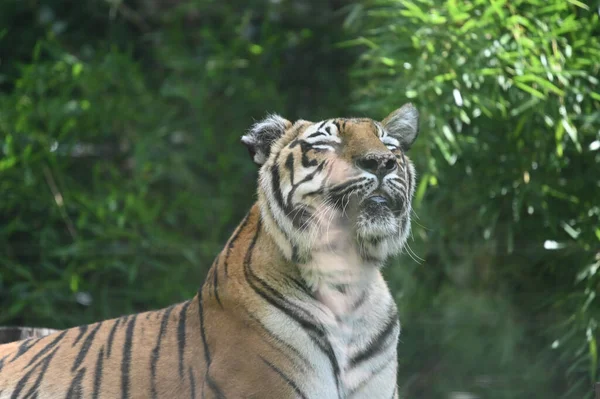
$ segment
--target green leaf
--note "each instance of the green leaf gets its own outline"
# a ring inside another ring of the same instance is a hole
[[[80,62],[76,62],[78,63],[73,64],[72,69],[72,74],[74,78],[80,77],[79,76],[83,70],[83,64],[80,63]]]
[[[570,3],[574,5],[583,9],[588,10],[590,9],[588,5],[577,0],[566,0]]]
[[[540,99],[546,100],[546,95],[530,86],[527,85],[521,82],[515,81],[515,86],[528,93]]]
[[[79,286],[79,276],[75,275],[72,275],[70,279],[69,287],[70,287],[71,292],[76,293],[74,292],[78,292]]]
[[[577,130],[567,119],[563,118],[562,120],[561,118],[561,124],[568,135],[573,142],[576,146],[577,149],[580,153],[582,150],[582,148],[578,140],[578,135]]]
[[[380,60],[384,65],[391,67],[395,66],[396,63],[395,62],[393,59],[386,57],[381,57]]]
[[[2,172],[6,170],[14,167],[17,163],[17,157],[11,156],[12,157],[7,157],[3,159],[0,159],[0,172]]]
[[[414,201],[415,207],[420,207],[422,203],[424,197],[427,190],[430,175],[428,174],[424,174],[421,178],[416,191],[415,194]]]
[[[565,92],[557,87],[553,84],[547,80],[538,76],[531,74],[527,74],[520,76],[515,76],[514,78],[515,82],[534,82],[539,85],[546,90],[554,93],[561,97],[565,95]]]
[[[263,53],[263,47],[257,44],[253,44],[249,46],[249,51],[254,55],[259,55]]]
[[[344,48],[361,46],[365,46],[371,49],[376,49],[379,47],[376,43],[369,39],[365,37],[359,37],[355,39],[354,39],[337,42],[334,47],[340,48]]]

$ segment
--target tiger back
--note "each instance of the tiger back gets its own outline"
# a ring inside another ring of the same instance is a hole
[[[242,139],[259,168],[258,199],[217,256],[195,298],[161,310],[132,315],[56,332],[50,335],[0,345],[0,398],[339,398],[397,398],[397,342],[400,329],[395,303],[380,272],[387,258],[401,252],[410,229],[411,202],[415,185],[415,171],[406,153],[418,134],[418,112],[409,103],[379,122],[370,119],[338,118],[314,123],[302,120],[292,123],[274,114],[254,125]]]

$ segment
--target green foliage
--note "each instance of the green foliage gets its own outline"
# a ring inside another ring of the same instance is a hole
[[[398,288],[398,300],[405,328],[400,352],[405,356],[400,377],[412,381],[405,386],[406,397],[440,397],[448,392],[466,391],[485,398],[550,397],[591,397],[591,384],[598,379],[597,328],[600,306],[596,294],[599,280],[600,220],[600,100],[598,80],[600,73],[600,26],[597,7],[573,1],[501,1],[381,0],[355,6],[354,17],[362,21],[360,37],[344,45],[368,45],[355,72],[359,110],[381,115],[406,99],[414,102],[422,113],[422,135],[412,153],[421,174],[416,200],[413,252],[426,259],[407,268],[405,260],[389,271],[389,277]]]
[[[173,2],[169,5],[144,0],[138,3],[83,1],[66,8],[55,1],[28,2],[8,1],[0,5],[2,61],[0,65],[0,144],[0,324],[35,325],[61,328],[162,306],[193,296],[218,251],[254,200],[256,170],[238,139],[253,121],[272,111],[292,118],[323,117],[343,110],[345,85],[343,65],[349,65],[348,52],[331,49],[339,39],[333,11],[326,3],[306,3],[304,8],[260,2],[219,2],[202,0]]]
[[[145,0],[72,2],[7,0],[0,4],[0,324],[34,325],[60,328],[166,305],[194,295],[214,257],[254,199],[256,171],[238,140],[244,129],[267,112],[278,112],[290,119],[314,119],[355,112],[381,118],[407,100],[416,103],[422,114],[422,132],[410,154],[420,172],[413,235],[406,255],[388,267],[387,277],[400,309],[402,324],[399,384],[409,398],[590,398],[592,382],[598,380],[598,338],[600,266],[600,40],[599,3],[555,0],[366,0],[347,5],[338,1]]]

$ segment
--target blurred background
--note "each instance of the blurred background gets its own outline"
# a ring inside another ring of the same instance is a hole
[[[213,259],[255,199],[256,170],[239,140],[246,128],[269,112],[312,120],[338,116],[382,117],[409,100],[416,104],[422,115],[421,136],[410,153],[419,173],[412,238],[405,253],[384,271],[398,303],[403,329],[399,351],[399,384],[405,398],[592,398],[592,385],[598,378],[600,251],[600,13],[598,0],[264,0],[3,0],[0,4],[0,325],[26,325],[62,328],[158,307],[193,297]]]

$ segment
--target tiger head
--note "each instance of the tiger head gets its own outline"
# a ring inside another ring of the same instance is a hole
[[[316,123],[300,120],[293,123],[277,115],[272,115],[254,125],[242,139],[255,163],[260,166],[258,196],[262,219],[267,229],[288,259],[298,263],[308,262],[314,254],[320,251],[347,251],[354,249],[364,262],[381,265],[387,257],[400,252],[406,241],[410,228],[411,203],[415,185],[415,170],[406,153],[418,135],[418,112],[412,104],[406,104],[380,122],[371,119],[341,118],[324,120]]]

